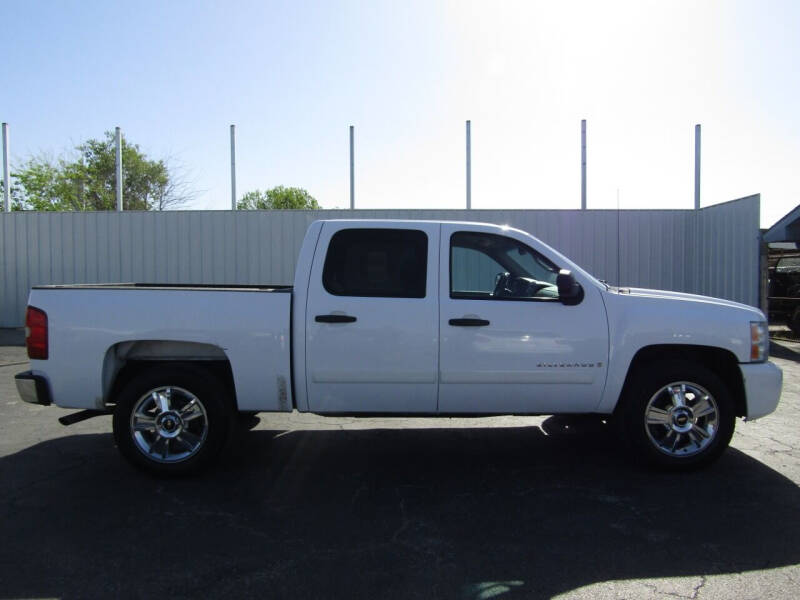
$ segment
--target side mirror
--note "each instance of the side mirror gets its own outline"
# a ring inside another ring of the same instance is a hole
[[[584,293],[583,289],[575,279],[571,271],[562,269],[557,276],[556,283],[559,294],[559,300],[565,305],[576,305],[580,303],[584,297]]]

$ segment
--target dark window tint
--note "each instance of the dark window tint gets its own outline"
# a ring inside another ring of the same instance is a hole
[[[347,229],[335,233],[329,245],[323,272],[323,285],[330,294],[345,296],[356,296],[420,298],[425,297],[428,237],[424,232],[417,230],[391,229]]]

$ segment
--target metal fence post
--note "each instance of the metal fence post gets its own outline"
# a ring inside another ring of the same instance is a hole
[[[694,206],[695,210],[700,209],[700,189],[701,167],[701,124],[695,124],[695,163],[694,186]]]
[[[123,211],[123,191],[122,168],[122,149],[121,140],[122,136],[120,127],[115,127],[115,161],[116,183],[116,210],[119,212]]]
[[[354,127],[352,124],[349,128],[349,148],[350,170],[350,210],[354,209]]]
[[[237,208],[236,185],[235,149],[235,124],[230,124],[230,149],[231,171],[231,209],[235,211]]]
[[[471,121],[467,119],[466,124],[466,208],[471,210]]]
[[[11,208],[10,203],[10,183],[9,158],[8,123],[2,123],[2,136],[3,152],[2,156],[3,162],[3,179],[4,189],[3,196],[4,212],[10,212]]]
[[[584,118],[581,122],[581,209],[586,211],[587,205],[587,156],[586,133],[586,121]]]

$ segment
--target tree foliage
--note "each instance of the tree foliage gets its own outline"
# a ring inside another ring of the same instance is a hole
[[[91,139],[77,146],[72,157],[55,159],[42,155],[31,157],[23,165],[12,172],[13,183],[11,187],[14,210],[62,211],[91,211],[114,210],[116,206],[116,178],[114,133],[106,132],[102,140]],[[164,160],[151,160],[134,144],[128,144],[123,137],[122,144],[123,187],[123,210],[162,210],[179,206],[189,200],[192,195],[184,181],[172,173]]]
[[[280,185],[264,191],[258,189],[245,193],[237,203],[237,209],[242,210],[294,209],[320,209],[318,202],[304,188],[286,187]]]
[[[19,203],[19,187],[14,185],[10,185],[10,203],[13,210],[20,210],[16,207]],[[2,177],[0,177],[0,203],[4,197],[4,182]],[[2,210],[1,206],[0,210]]]

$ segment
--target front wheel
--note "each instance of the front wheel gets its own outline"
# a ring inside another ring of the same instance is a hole
[[[201,470],[217,457],[227,438],[230,422],[227,393],[218,379],[200,370],[188,367],[161,365],[148,370],[133,379],[121,392],[113,416],[114,437],[121,454],[134,465],[158,474],[182,474]]]
[[[663,361],[648,365],[635,375],[624,394],[622,410],[624,432],[637,457],[657,466],[675,470],[690,469],[704,466],[716,460],[729,444],[735,425],[735,411],[730,393],[725,385],[715,373],[701,365],[685,361]]]

